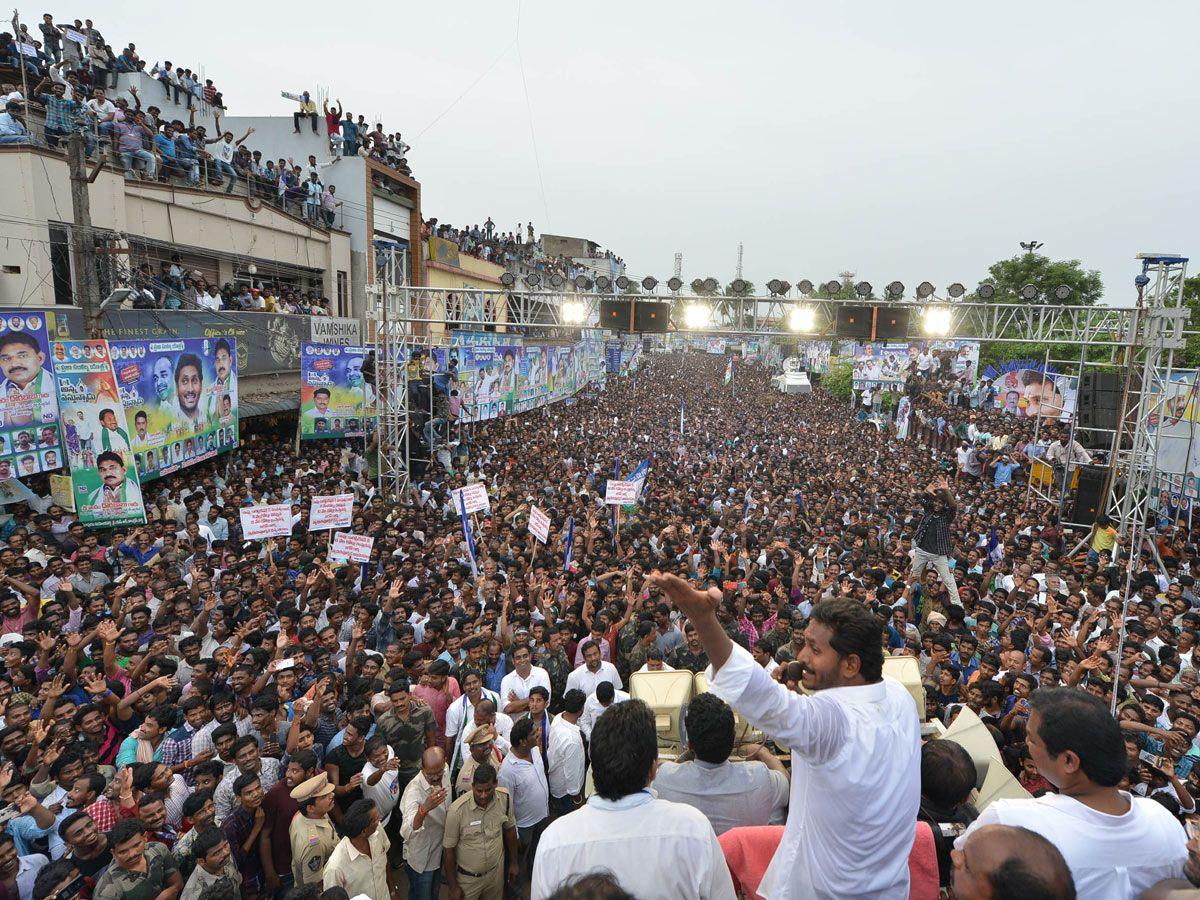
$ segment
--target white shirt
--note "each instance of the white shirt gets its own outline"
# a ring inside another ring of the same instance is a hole
[[[399,801],[400,796],[397,771],[385,771],[374,785],[370,784],[368,779],[380,770],[367,760],[362,770],[361,790],[364,798],[375,802],[380,814],[380,827],[386,825]],[[396,755],[389,745],[387,755],[389,762]]]
[[[587,698],[578,724],[583,735],[590,740],[592,730],[597,720],[608,707],[602,705],[593,692]],[[629,700],[629,694],[620,690],[615,690],[613,700],[610,706]]]
[[[747,651],[735,645],[730,658],[715,676],[711,667],[706,672],[712,692],[732,706],[750,723],[793,751],[790,807],[783,839],[758,889],[764,900],[796,900],[814,897],[854,897],[860,900],[907,900],[909,893],[908,859],[920,794],[920,728],[913,699],[899,682],[889,678],[868,686],[825,689],[805,697],[772,680]]]
[[[1132,804],[1124,816],[1113,816],[1096,811],[1072,798],[1056,794],[1049,794],[1037,799],[999,800],[991,804],[954,844],[959,849],[973,830],[988,824],[1000,824],[1024,827],[1043,835],[1059,849],[1071,871],[1079,897],[1088,900],[1134,900],[1160,879],[1183,878],[1183,867],[1188,857],[1184,828],[1155,800],[1133,797],[1122,791]]]
[[[566,690],[579,689],[587,696],[593,695],[598,684],[603,681],[610,681],[617,690],[623,688],[623,683],[615,666],[611,663],[602,660],[596,673],[588,670],[586,664],[581,665],[572,671],[568,677]]]
[[[459,736],[465,722],[470,724],[468,730],[474,730],[474,706],[465,692],[460,698],[454,700],[446,710],[445,733],[448,739]],[[493,702],[499,711],[503,706],[495,693],[484,688],[480,699],[487,699]]]
[[[687,804],[701,811],[711,823],[716,834],[720,835],[734,827],[758,825],[777,825],[785,822],[790,788],[787,776],[757,761],[712,763],[696,760],[683,763],[662,762],[658,767],[652,787],[661,798]]]
[[[585,755],[581,732],[578,723],[567,722],[560,714],[551,721],[547,752],[549,768],[548,782],[551,795],[557,798],[579,795],[583,788],[585,772]]]
[[[416,871],[423,873],[440,867],[442,859],[443,840],[446,816],[450,805],[452,792],[449,777],[449,767],[445,767],[440,785],[446,792],[446,797],[440,805],[428,811],[419,828],[414,828],[417,809],[428,798],[431,786],[422,771],[408,783],[400,802],[400,811],[402,815],[400,834],[403,841],[404,861]]]
[[[594,794],[582,808],[555,820],[543,833],[534,862],[531,891],[531,900],[545,900],[568,878],[599,870],[609,870],[624,890],[641,900],[734,900],[735,895],[729,871],[715,833],[703,815],[691,807],[656,798],[650,791],[641,791],[612,802]]]
[[[531,666],[529,676],[524,678],[515,670],[511,671],[502,678],[500,693],[501,700],[498,709],[502,710],[511,702],[510,693],[515,695],[517,700],[524,700],[528,699],[531,687],[540,685],[550,692],[551,688],[549,676],[544,668],[537,666]],[[517,718],[524,717],[527,713],[521,712],[515,714]]]
[[[520,828],[528,828],[549,817],[549,791],[544,767],[539,749],[535,746],[531,751],[531,757],[528,761],[521,758],[514,752],[507,755],[500,766],[497,778],[499,786],[506,788],[514,800],[516,825]]]

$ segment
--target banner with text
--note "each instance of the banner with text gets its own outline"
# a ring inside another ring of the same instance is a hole
[[[59,411],[45,316],[37,313],[0,314],[0,418],[0,474],[7,472],[20,477],[61,468],[65,462],[60,444]]]
[[[374,406],[374,388],[364,380],[363,366],[371,350],[365,347],[328,344],[306,343],[302,347],[301,374],[300,427],[302,440],[364,436],[366,426],[365,411]]]
[[[481,482],[476,482],[452,491],[455,510],[461,511],[465,508],[465,512],[469,514],[490,509],[490,504],[485,485]]]
[[[133,460],[143,482],[207,460],[238,445],[237,343],[233,338],[219,337],[144,341],[110,341],[112,361],[124,409],[123,425],[103,438],[109,445],[133,451]]]
[[[249,540],[261,540],[273,537],[290,535],[292,528],[292,513],[290,504],[267,505],[243,507],[239,511],[244,539]]]
[[[358,535],[347,532],[337,532],[334,536],[333,542],[329,554],[331,558],[346,559],[356,562],[365,563],[370,561],[374,538],[370,536]]]
[[[106,527],[142,523],[146,521],[140,484],[129,443],[117,441],[124,419],[108,341],[57,341],[53,346],[54,368],[60,410],[69,440],[66,446],[72,481],[72,490],[80,520],[85,526]]]
[[[548,539],[550,524],[550,518],[548,514],[534,505],[531,509],[529,520],[529,531],[543,544],[547,543]]]
[[[354,494],[349,494],[314,496],[311,502],[308,531],[349,528],[352,521],[352,509],[354,501]]]

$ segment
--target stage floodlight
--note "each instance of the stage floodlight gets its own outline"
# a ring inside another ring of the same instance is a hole
[[[586,308],[582,301],[567,300],[562,303],[561,308],[561,317],[564,324],[582,324],[586,317]]]
[[[840,281],[835,280],[831,280],[824,285],[826,292],[832,295],[838,295],[842,290],[842,285]]]
[[[703,283],[704,289],[710,293],[716,292],[720,285],[719,281],[713,277],[707,277]]]
[[[602,292],[610,291],[613,282],[609,276],[601,275],[596,278],[595,283],[598,290]]]
[[[1069,285],[1061,284],[1056,287],[1054,293],[1056,298],[1060,301],[1064,301],[1071,297],[1072,293],[1072,289]]]
[[[703,279],[697,278],[691,282],[690,286],[693,292],[697,294],[704,293],[705,287]]]
[[[886,290],[889,297],[894,300],[898,300],[903,296],[905,289],[903,283],[897,280],[895,280],[888,284]]]
[[[511,272],[505,271],[500,278],[501,284],[507,287],[514,286],[516,279],[515,275]]]
[[[577,291],[586,291],[592,289],[592,281],[588,276],[580,274],[574,280],[574,285]]]
[[[812,280],[807,279],[802,279],[796,285],[798,292],[804,295],[812,294],[813,286]]]
[[[872,285],[866,281],[860,281],[855,287],[855,292],[861,297],[869,297],[872,292]]]
[[[648,292],[652,292],[657,287],[658,283],[657,279],[652,276],[645,276],[641,282],[643,289]]]
[[[928,335],[936,337],[944,337],[950,334],[952,320],[950,309],[939,306],[930,306],[925,311],[923,318],[923,330]]]
[[[814,331],[816,318],[814,308],[807,306],[795,306],[789,311],[788,324],[789,330],[802,333]]]
[[[924,299],[932,295],[935,289],[933,285],[928,281],[924,281],[919,284],[916,290],[916,295],[918,299]]]
[[[529,286],[535,288],[541,283],[541,276],[536,271],[526,274],[524,279]]]
[[[771,279],[767,284],[768,291],[773,295],[778,295],[781,291],[781,281],[778,279]]]
[[[1020,289],[1020,295],[1022,299],[1029,301],[1036,299],[1039,293],[1038,288],[1032,284],[1027,284]]]
[[[616,283],[617,288],[623,291],[628,290],[631,284],[630,279],[624,275],[617,276]]]
[[[995,286],[989,283],[985,283],[978,286],[976,293],[981,300],[989,300],[993,298],[995,294]]]
[[[955,282],[947,289],[948,296],[955,299],[961,298],[965,293],[965,287],[960,283]]]
[[[747,282],[743,279],[739,278],[735,278],[731,283],[730,287],[734,295],[740,296],[745,294],[748,286]]]
[[[551,287],[556,289],[560,289],[565,285],[565,280],[562,275],[555,273],[550,276],[548,280]]]
[[[672,276],[667,282],[668,289],[673,292],[677,292],[681,290],[683,283],[682,279],[677,276]]]
[[[705,328],[709,323],[711,316],[711,310],[706,304],[700,303],[693,303],[688,306],[685,311],[685,327],[689,329],[698,329]]]
[[[786,295],[791,288],[791,284],[785,280],[781,280],[779,293],[782,295]]]

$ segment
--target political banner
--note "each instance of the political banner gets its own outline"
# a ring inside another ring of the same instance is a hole
[[[534,505],[531,509],[529,520],[529,530],[535,537],[539,541],[544,544],[547,543],[550,525],[550,518],[548,514]]]
[[[982,374],[982,380],[990,381],[995,393],[994,406],[1006,414],[1021,417],[1067,420],[1074,414],[1078,387],[1078,377],[1059,374],[1053,366],[1046,367],[1043,360],[1009,360],[994,366],[988,366]]]
[[[352,522],[352,510],[354,499],[354,493],[346,494],[314,496],[311,503],[308,530],[311,531],[349,528]]]
[[[609,479],[606,484],[605,501],[606,505],[616,505],[621,506],[636,503],[638,492],[638,486],[637,482]]]
[[[75,512],[75,501],[72,493],[70,476],[51,474],[49,478],[50,484],[50,495],[52,503],[70,511]]]
[[[246,540],[260,540],[273,537],[290,535],[292,528],[292,517],[291,504],[279,504],[243,507],[239,511],[243,535]]]
[[[468,514],[490,509],[490,503],[484,483],[480,482],[475,482],[453,491],[455,508],[464,510]]]
[[[358,535],[347,532],[337,532],[334,536],[329,556],[338,559],[348,559],[354,562],[365,563],[370,561],[374,538],[370,536]]]
[[[144,523],[146,519],[140,484],[130,445],[121,427],[124,419],[108,342],[103,340],[55,342],[52,350],[59,408],[63,420],[71,425],[66,451],[71,471],[72,491],[80,521],[86,526],[105,527]]]
[[[302,440],[350,437],[363,437],[366,429],[366,412],[375,405],[374,388],[364,380],[363,366],[371,350],[365,347],[315,343],[306,343],[302,345],[301,368],[300,428]]]
[[[212,338],[181,338],[157,341],[110,341],[112,361],[124,411],[122,425],[103,437],[104,445],[132,450],[134,463],[143,482],[215,457],[219,453],[236,448],[238,441],[237,343],[234,338],[220,337]]]
[[[21,477],[62,468],[65,464],[60,440],[59,413],[45,315],[38,313],[0,315],[0,417],[0,463],[7,463],[6,469]]]

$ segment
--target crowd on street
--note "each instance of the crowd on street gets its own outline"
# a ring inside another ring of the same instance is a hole
[[[950,449],[860,421],[825,392],[786,396],[771,389],[766,367],[740,360],[731,386],[721,356],[652,353],[639,371],[542,411],[463,427],[468,450],[445,469],[415,472],[409,494],[392,503],[376,488],[376,444],[307,441],[301,449],[252,433],[235,452],[143,485],[148,524],[95,532],[48,498],[9,505],[0,530],[0,800],[0,889],[13,898],[404,897],[543,898],[934,897],[945,887],[961,899],[1198,897],[1200,848],[1186,837],[1200,783],[1200,686],[1191,660],[1200,618],[1192,568],[1198,549],[1182,524],[1158,534],[1156,548],[1131,548],[1107,521],[1072,535],[1010,480],[960,471]],[[949,725],[968,711],[979,717],[1007,768],[1031,797],[972,806],[977,766],[958,743],[926,739],[910,693],[879,674],[888,656],[914,657],[926,691],[925,717]],[[660,761],[656,712],[629,694],[638,672],[706,672],[710,687],[683,710],[685,753]],[[370,563],[331,559],[329,532],[307,530],[313,496],[354,492],[353,533],[374,537]],[[239,509],[289,502],[295,527],[286,538],[246,540]],[[606,479],[646,458],[650,469],[637,505],[618,511],[604,503]],[[471,518],[459,512],[451,490],[483,483],[491,507]],[[534,505],[552,516],[546,544],[529,529]],[[762,744],[739,743],[739,717],[763,732]],[[917,409],[942,402],[916,389]],[[1134,597],[1123,592],[1132,565]]]

